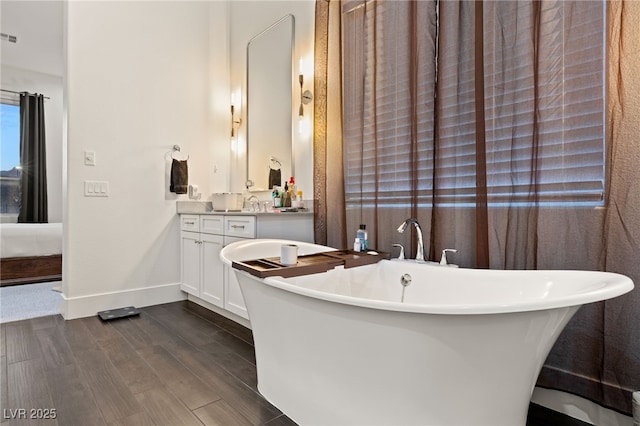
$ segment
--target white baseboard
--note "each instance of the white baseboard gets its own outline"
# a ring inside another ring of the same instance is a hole
[[[617,412],[603,407],[588,400],[565,392],[537,387],[536,386],[531,401],[537,404],[593,425],[622,426],[633,426],[633,419]]]
[[[248,320],[237,315],[233,313],[203,300],[195,296],[188,294],[188,300],[201,306],[212,311],[233,321],[250,329],[251,329],[251,324]]]
[[[129,306],[142,307],[155,305],[179,301],[186,299],[185,293],[180,290],[180,283],[172,283],[148,287],[132,289],[116,292],[104,293],[75,297],[68,297],[63,293],[63,301],[60,306],[60,312],[66,320],[94,316],[99,312],[104,310],[120,308]]]

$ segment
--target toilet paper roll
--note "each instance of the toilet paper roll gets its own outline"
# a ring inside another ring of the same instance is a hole
[[[298,246],[293,244],[283,244],[281,248],[281,254],[280,263],[284,265],[293,265],[297,264],[297,256]]]

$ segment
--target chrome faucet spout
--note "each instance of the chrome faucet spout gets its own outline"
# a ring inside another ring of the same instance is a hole
[[[424,250],[423,237],[421,227],[417,219],[413,218],[409,218],[402,223],[397,229],[398,233],[403,233],[409,223],[413,224],[415,226],[418,237],[418,243],[416,256],[416,260],[420,262],[425,262],[424,254]]]
[[[256,195],[252,195],[245,200],[250,203],[251,207],[251,210],[255,212],[259,212],[260,210],[260,204],[259,199]]]

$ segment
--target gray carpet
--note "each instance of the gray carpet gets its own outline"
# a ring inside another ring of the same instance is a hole
[[[63,299],[61,294],[52,290],[55,284],[59,286],[59,282],[42,283],[4,287],[0,287],[0,323],[4,323],[33,318],[50,315],[54,315],[59,313],[59,306]]]

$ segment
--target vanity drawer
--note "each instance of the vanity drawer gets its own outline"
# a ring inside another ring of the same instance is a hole
[[[256,219],[255,216],[224,216],[224,228],[225,230],[224,235],[231,236],[246,238],[254,238],[255,236]]]
[[[224,230],[224,217],[220,215],[200,215],[200,232],[204,233],[217,234],[222,235]]]
[[[199,217],[198,215],[189,215],[181,214],[180,217],[180,228],[182,231],[186,231],[199,232],[200,228]]]

